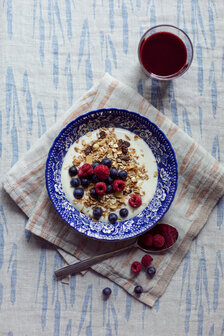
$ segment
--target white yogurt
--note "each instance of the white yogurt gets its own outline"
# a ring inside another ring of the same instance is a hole
[[[151,150],[144,140],[140,137],[136,138],[135,134],[127,130],[120,128],[115,128],[114,131],[118,139],[127,140],[127,136],[129,138],[130,148],[134,148],[138,157],[139,165],[144,165],[148,175],[148,180],[140,180],[137,182],[141,184],[141,189],[145,194],[141,196],[142,200],[142,204],[140,207],[133,209],[128,203],[128,199],[131,197],[127,195],[126,205],[121,207],[125,207],[128,209],[129,213],[128,217],[125,218],[125,220],[135,216],[143,210],[150,202],[154,195],[156,189],[157,183],[157,176],[158,174],[156,160]],[[62,167],[61,176],[61,180],[63,189],[67,199],[73,204],[73,202],[75,199],[73,195],[74,188],[70,186],[70,180],[71,178],[68,173],[68,169],[72,166],[73,158],[77,154],[74,149],[75,146],[80,147],[83,140],[88,144],[93,142],[94,140],[98,139],[98,135],[99,131],[97,130],[92,132],[90,136],[85,135],[80,138],[78,144],[75,144],[70,147],[64,159]],[[87,215],[92,215],[93,207],[86,207],[83,209],[83,203],[78,203],[73,205],[80,211],[80,210]],[[107,217],[102,216],[100,219],[101,221],[108,222]],[[115,212],[119,216],[119,209],[110,212]],[[84,164],[85,162],[81,163]]]

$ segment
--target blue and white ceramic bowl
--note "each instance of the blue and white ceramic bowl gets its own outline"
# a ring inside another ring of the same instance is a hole
[[[92,238],[109,241],[122,240],[135,237],[143,233],[153,227],[164,215],[168,210],[174,198],[177,187],[178,175],[177,164],[174,151],[169,141],[162,131],[153,123],[148,119],[137,113],[121,109],[110,108],[93,111],[87,113],[70,122],[59,134],[55,140],[50,150],[46,164],[46,184],[49,196],[56,210],[69,226],[81,233]],[[77,210],[67,199],[63,191],[61,180],[61,171],[64,158],[68,150],[73,143],[82,136],[89,132],[100,128],[101,127],[117,127],[126,129],[140,136],[148,145],[152,151],[156,159],[158,171],[158,178],[157,187],[153,198],[147,207],[141,213],[130,219],[122,221],[119,221],[115,224],[106,223],[100,221],[96,222],[89,217]]]

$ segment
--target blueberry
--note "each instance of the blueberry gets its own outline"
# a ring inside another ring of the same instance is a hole
[[[118,173],[118,177],[123,180],[126,180],[128,175],[126,171],[124,170],[123,170]]]
[[[100,179],[94,174],[93,174],[91,179],[93,183],[96,183],[100,181]]]
[[[92,166],[93,170],[96,166],[100,165],[100,162],[96,161],[92,163]]]
[[[109,175],[105,182],[107,184],[112,184],[114,180],[114,179],[110,176]]]
[[[137,294],[142,294],[143,290],[142,286],[138,285],[134,288],[134,292]]]
[[[75,166],[71,166],[73,167],[70,167],[68,171],[70,176],[72,177],[77,175],[78,171],[76,167]]]
[[[83,197],[84,193],[84,192],[83,188],[79,188],[79,187],[75,189],[74,190],[73,194],[76,199],[81,199]]]
[[[106,193],[110,194],[114,192],[113,186],[109,184],[108,184],[106,189]]]
[[[109,287],[105,287],[107,288],[104,288],[102,292],[105,297],[109,297],[111,295],[112,291]]]
[[[114,213],[110,213],[108,217],[108,219],[111,224],[115,224],[116,220],[117,222],[118,216]]]
[[[98,194],[96,192],[95,188],[92,188],[90,191],[90,196],[93,198],[97,199],[98,198]]]
[[[93,216],[95,219],[99,219],[102,215],[102,209],[98,207],[97,207],[93,209]]]
[[[73,177],[70,181],[71,186],[74,187],[78,187],[80,184],[80,180],[77,178]]]
[[[116,179],[118,176],[118,172],[116,168],[111,168],[110,172],[110,176],[114,179]]]
[[[128,215],[128,209],[124,208],[120,209],[119,213],[122,218],[126,218]]]
[[[101,162],[101,164],[103,164],[109,167],[110,168],[112,164],[111,160],[108,158],[104,158]]]
[[[81,178],[81,185],[85,188],[87,188],[88,187],[90,183],[89,179],[85,178]]]
[[[156,271],[155,267],[151,266],[149,267],[148,267],[146,271],[148,275],[152,277],[153,276],[155,276],[153,275],[157,272]]]

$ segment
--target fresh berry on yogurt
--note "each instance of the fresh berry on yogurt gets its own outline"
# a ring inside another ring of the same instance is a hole
[[[125,182],[123,180],[117,179],[115,180],[114,180],[113,184],[113,188],[115,192],[120,192],[124,190],[125,186]]]
[[[110,176],[109,175],[105,182],[108,184],[111,184],[109,185],[113,184],[114,179]]]
[[[120,179],[125,180],[126,180],[128,175],[126,171],[124,170],[120,171],[119,170],[118,176]]]
[[[118,170],[115,168],[111,168],[110,173],[110,177],[113,177],[111,178],[116,179],[118,176]]]
[[[94,174],[101,180],[106,180],[108,177],[110,172],[108,166],[101,164],[97,166],[94,169]]]
[[[77,175],[78,171],[76,167],[75,166],[71,166],[68,171],[70,176],[72,177]]]
[[[91,188],[90,191],[90,196],[95,199],[99,198],[98,197],[98,193],[97,193],[95,188]]]
[[[93,170],[96,166],[100,165],[100,162],[96,161],[92,163],[92,166]]]
[[[87,163],[83,164],[78,170],[78,175],[80,178],[83,177],[91,176],[93,173],[93,169],[91,165]]]
[[[110,184],[108,184],[106,188],[106,193],[111,194],[114,192],[113,186]]]
[[[139,195],[135,195],[131,197],[128,202],[129,202],[129,205],[134,208],[139,208],[137,207],[141,206],[142,202],[142,200],[140,196]]]
[[[101,164],[108,166],[110,168],[112,164],[112,161],[108,158],[104,158],[101,162]]]
[[[110,213],[108,217],[108,219],[111,224],[115,224],[116,220],[117,222],[118,216],[115,214],[117,213]]]
[[[72,177],[70,181],[70,183],[72,187],[78,187],[80,184],[80,180],[78,178],[74,177]]]
[[[100,180],[94,173],[91,177],[91,181],[94,183],[100,182]]]
[[[93,216],[95,219],[99,219],[102,215],[102,213],[103,213],[101,208],[97,207],[93,209]]]
[[[83,188],[77,187],[79,188],[75,188],[73,194],[76,199],[81,199],[83,197],[84,193],[84,192]]]
[[[89,186],[90,182],[90,180],[86,178],[81,178],[81,184],[83,188],[87,188]]]
[[[120,209],[119,213],[120,217],[125,218],[128,216],[128,209],[127,208],[124,208]]]
[[[97,184],[96,182],[95,189],[97,194],[104,194],[106,192],[106,188],[107,188],[105,183],[103,182],[98,182]]]

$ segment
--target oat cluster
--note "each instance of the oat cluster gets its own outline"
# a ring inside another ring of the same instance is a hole
[[[79,168],[83,163],[87,163],[91,164],[96,161],[100,162],[105,158],[111,159],[112,163],[112,167],[117,169],[118,171],[125,170],[128,174],[124,191],[120,192],[115,192],[111,194],[104,194],[96,200],[90,196],[89,190],[95,186],[92,182],[85,191],[83,198],[79,200],[78,199],[74,199],[73,203],[83,203],[82,212],[85,207],[101,207],[103,213],[103,217],[108,216],[109,213],[119,209],[127,205],[129,198],[136,194],[144,196],[145,192],[142,189],[143,180],[148,180],[149,178],[144,164],[139,164],[139,157],[136,152],[135,148],[132,147],[129,141],[131,140],[126,134],[125,136],[126,140],[118,139],[114,129],[100,128],[97,134],[97,139],[93,140],[88,143],[84,140],[77,140],[74,147],[75,153],[76,153],[73,158],[73,165]],[[133,139],[137,141],[138,137],[136,134]],[[91,137],[91,132],[87,133],[87,137]]]

